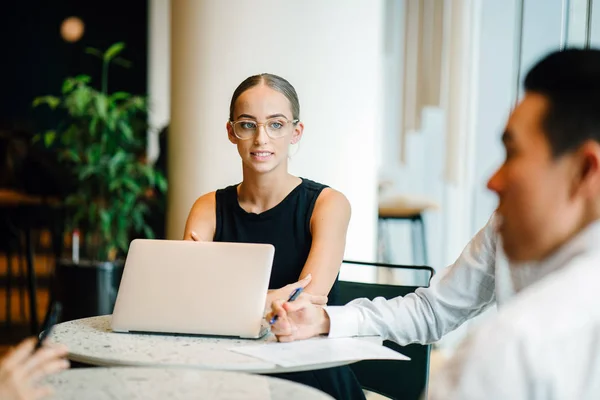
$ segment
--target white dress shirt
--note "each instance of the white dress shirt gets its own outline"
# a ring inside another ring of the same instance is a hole
[[[370,302],[363,299],[355,301],[345,308],[327,307],[331,322],[330,337],[378,334],[401,344],[433,342],[497,300],[499,307],[498,315],[485,322],[464,342],[430,385],[429,396],[436,399],[600,399],[600,222],[593,223],[548,259],[538,263],[510,265],[502,255],[493,217],[467,246],[457,261],[433,279],[430,287],[404,297],[387,301],[381,298]]]
[[[495,227],[495,217],[484,226],[469,243],[455,263],[434,276],[429,287],[417,289],[415,293],[389,300],[382,298],[375,298],[372,302],[365,299],[358,299],[345,306],[327,306],[326,310],[330,318],[330,337],[377,335],[404,345],[412,343],[429,343],[437,341],[447,333],[455,329],[465,321],[481,313],[496,301],[500,303],[514,293],[508,270],[508,263],[504,260],[496,261],[498,238]]]

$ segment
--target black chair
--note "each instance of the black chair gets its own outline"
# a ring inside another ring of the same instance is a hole
[[[34,260],[35,256],[33,234],[34,229],[46,228],[50,230],[52,239],[52,249],[55,260],[62,252],[62,238],[64,230],[64,222],[62,207],[42,202],[30,204],[15,204],[4,207],[0,205],[0,228],[4,229],[0,239],[0,250],[6,254],[7,260],[7,268],[6,275],[0,279],[5,282],[6,290],[6,312],[7,318],[4,325],[11,326],[11,298],[13,286],[16,283],[20,293],[22,306],[24,297],[23,288],[26,284],[28,294],[30,329],[31,334],[37,334],[39,330],[39,325],[37,309],[37,281]],[[13,253],[19,257],[20,275],[17,281],[13,275],[12,260]],[[24,252],[26,263],[26,275],[21,260]],[[21,240],[23,236],[25,242],[23,247]],[[53,287],[49,287],[51,297]]]
[[[23,264],[20,259],[21,253],[21,246],[19,234],[11,224],[7,213],[0,208],[0,252],[4,254],[6,258],[7,266],[5,274],[2,278],[3,283],[5,287],[5,312],[6,318],[4,322],[6,327],[11,328],[12,304],[12,293],[13,285],[16,283],[21,295],[21,312],[24,313],[23,304],[24,306],[24,299],[23,286],[18,282],[14,282],[13,269],[13,255],[16,254],[19,258],[20,273],[23,274]]]
[[[431,345],[412,344],[407,346],[402,346],[390,341],[384,341],[384,345],[409,357],[411,361],[375,360],[366,360],[349,365],[363,388],[393,399],[417,399],[426,398],[426,394],[429,374],[429,362]],[[421,271],[427,276],[423,285],[398,285],[386,283],[370,283],[354,282],[339,280],[338,285],[338,304],[345,304],[357,298],[369,298],[382,297],[389,299],[400,296],[404,296],[415,291],[419,287],[427,287],[434,273],[433,268],[426,266],[411,266],[353,261],[344,261],[342,265],[351,265],[362,266],[368,270],[375,268],[378,274],[391,274],[395,271],[402,270]]]
[[[37,282],[34,265],[34,247],[32,235],[35,230],[50,229],[52,236],[52,249],[56,260],[62,252],[65,215],[63,206],[57,199],[64,198],[74,188],[74,181],[64,168],[53,151],[45,149],[40,145],[32,145],[33,134],[28,131],[10,129],[0,126],[0,187],[18,195],[16,201],[13,195],[0,204],[0,228],[6,230],[7,240],[0,234],[0,250],[4,250],[8,259],[7,273],[5,277],[7,301],[7,319],[6,324],[10,326],[10,297],[14,278],[12,274],[11,256],[14,251],[21,257],[24,249],[27,270],[26,283],[29,299],[30,330],[32,334],[37,334],[39,330],[37,310]],[[21,267],[18,285],[23,299],[23,286],[24,272]],[[24,247],[20,244],[24,236]],[[27,201],[23,200],[23,196],[28,197]]]

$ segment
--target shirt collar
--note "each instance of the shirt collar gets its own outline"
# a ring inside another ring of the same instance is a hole
[[[509,266],[514,290],[518,292],[542,279],[546,276],[558,269],[568,264],[572,259],[583,254],[598,250],[600,246],[600,220],[596,220],[588,225],[571,239],[552,254],[542,261],[521,263],[509,262]]]

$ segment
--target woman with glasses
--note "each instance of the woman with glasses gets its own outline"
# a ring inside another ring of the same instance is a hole
[[[326,295],[331,302],[337,298],[337,277],[344,253],[347,230],[351,212],[349,202],[343,194],[322,184],[292,175],[288,172],[289,146],[300,142],[304,127],[300,119],[300,108],[297,94],[292,85],[281,77],[269,73],[249,77],[241,83],[233,93],[226,128],[229,141],[236,146],[242,162],[243,182],[201,196],[194,204],[187,220],[184,236],[188,240],[256,243],[268,243],[274,245],[275,251],[267,298],[266,310],[270,310],[270,303],[277,299],[286,300],[297,286],[306,287],[303,295],[319,304]],[[318,388],[339,399],[365,398],[361,389],[348,366],[300,373],[282,374],[278,376]]]

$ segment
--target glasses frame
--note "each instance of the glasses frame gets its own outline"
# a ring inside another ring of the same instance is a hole
[[[229,120],[228,122],[231,127],[234,134],[239,140],[249,140],[254,138],[258,132],[262,124],[264,131],[271,139],[278,139],[283,137],[286,135],[279,136],[275,136],[270,135],[266,125],[270,120],[274,120],[278,119],[280,120],[284,119],[286,123],[290,123],[294,126],[301,120],[297,119],[290,120],[284,117],[276,117],[265,120],[267,121],[260,123],[258,121],[248,120],[239,120],[233,121]],[[252,122],[256,124],[256,130],[253,136],[245,138],[240,137],[235,131],[235,124],[242,122]]]

